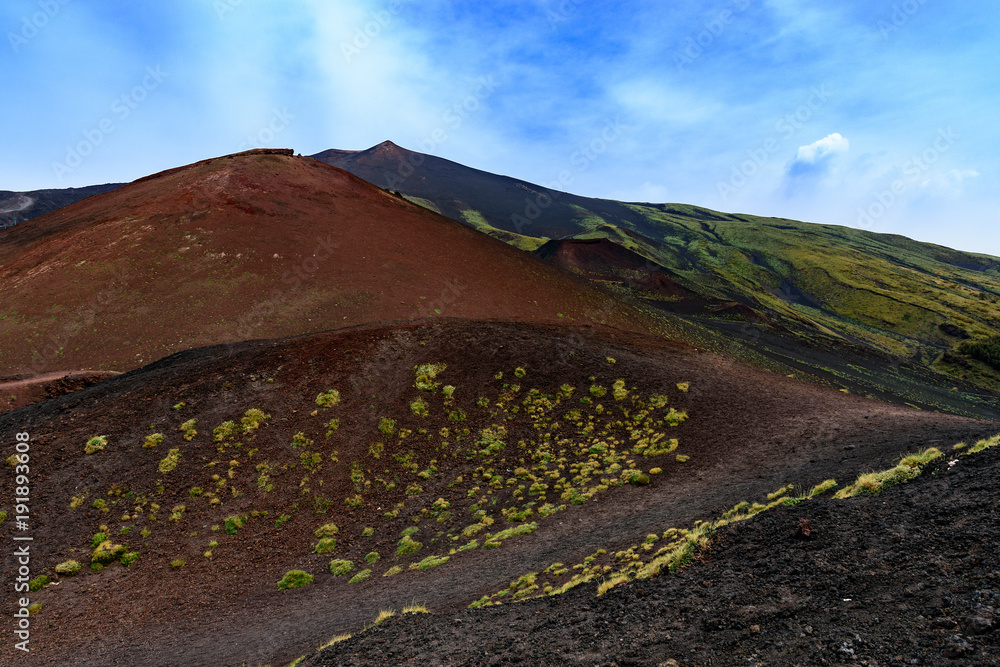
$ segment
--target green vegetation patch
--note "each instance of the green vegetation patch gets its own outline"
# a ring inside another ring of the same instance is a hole
[[[848,498],[861,494],[876,494],[888,487],[910,480],[920,475],[922,467],[928,463],[944,455],[939,449],[931,447],[920,453],[904,456],[894,468],[885,471],[864,473],[858,477],[854,483],[843,488],[835,494],[834,498],[841,499]]]
[[[170,472],[176,468],[180,460],[181,456],[180,449],[170,449],[167,456],[159,463],[158,468],[161,473],[166,473]]]
[[[354,570],[354,564],[351,560],[335,559],[330,561],[329,566],[330,573],[335,576],[343,576]]]
[[[85,445],[85,452],[87,455],[91,455],[103,450],[104,450],[108,443],[108,436],[95,436],[89,439]]]
[[[338,404],[341,399],[339,391],[331,389],[317,395],[315,401],[316,405],[325,408],[329,408]]]
[[[435,381],[436,377],[441,373],[446,370],[447,365],[443,363],[430,363],[415,366],[414,369],[416,378],[414,385],[417,389],[424,391],[434,391],[441,383]]]
[[[308,573],[302,570],[289,570],[277,583],[277,589],[282,590],[300,588],[312,583],[314,580],[314,575]]]

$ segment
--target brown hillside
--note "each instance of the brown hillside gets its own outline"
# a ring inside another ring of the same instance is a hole
[[[67,396],[0,415],[0,438],[9,443],[20,430],[31,434],[32,577],[45,573],[56,581],[30,596],[43,607],[32,621],[32,665],[176,667],[206,665],[286,665],[340,633],[357,632],[382,610],[423,602],[442,617],[556,562],[613,566],[612,555],[653,533],[692,525],[791,483],[805,490],[832,476],[846,484],[861,472],[889,467],[905,452],[992,436],[998,424],[892,406],[775,375],[657,339],[610,329],[445,320],[358,328],[294,338],[192,350]],[[645,455],[633,435],[648,428],[677,439],[676,450]],[[306,588],[279,591],[277,581],[293,568],[316,576]],[[133,562],[101,561],[94,547],[105,540],[129,551]],[[353,576],[370,569],[370,579],[354,581],[329,571],[330,559],[351,559]],[[436,387],[417,388],[415,365],[437,364]],[[319,552],[318,528],[332,522],[338,527],[332,551]],[[75,576],[56,575],[55,566],[72,559],[83,565]],[[12,510],[14,485],[0,487],[0,509]],[[270,416],[251,429],[242,418],[252,408]],[[407,529],[421,545],[414,551],[400,552]],[[0,528],[9,544],[17,528],[10,518]],[[631,486],[632,469],[650,472],[643,483]],[[86,454],[85,444],[101,435],[107,443]],[[15,572],[15,557],[8,550],[0,566]],[[14,598],[7,596],[0,611],[10,618]],[[338,390],[336,402],[316,401],[329,390]],[[675,409],[688,417],[666,424]],[[522,526],[529,533],[499,537]],[[421,568],[433,556],[448,559]],[[553,574],[556,586],[571,578]]]
[[[595,318],[627,328],[648,329],[648,321],[617,305],[597,289],[499,241],[394,196],[346,172],[310,158],[293,157],[290,151],[254,151],[205,161],[147,177],[109,193],[93,197],[10,229],[0,240],[0,338],[0,376],[79,368],[126,371],[183,349],[255,338],[282,337],[364,323],[439,316],[550,322]]]

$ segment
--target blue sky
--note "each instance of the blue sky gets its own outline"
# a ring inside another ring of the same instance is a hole
[[[290,147],[307,155],[329,148],[364,149],[385,139],[486,170],[546,184],[568,171],[572,193],[625,200],[692,203],[716,209],[862,227],[1000,256],[1000,122],[1000,85],[995,48],[1000,41],[1000,6],[975,0],[813,0],[642,1],[544,0],[457,2],[438,0],[183,0],[149,4],[110,0],[7,0],[0,9],[0,81],[8,96],[0,112],[3,130],[0,189],[25,190],[131,180],[163,169],[256,146]]]

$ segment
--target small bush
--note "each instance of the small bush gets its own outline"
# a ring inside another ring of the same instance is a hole
[[[181,457],[180,450],[178,449],[171,449],[168,454],[159,464],[158,468],[161,473],[167,473],[175,469],[177,466]]]
[[[155,433],[146,437],[142,448],[154,448],[161,444],[165,440],[165,436],[161,433]]]
[[[682,455],[678,454],[675,458],[676,462],[681,463],[688,462],[686,461],[690,460],[690,456],[686,455]]]
[[[402,539],[398,541],[397,546],[396,555],[399,556],[409,555],[418,551],[423,547],[422,543],[414,540],[408,535],[404,535]]]
[[[101,543],[105,542],[108,538],[105,532],[98,532],[92,537],[91,546],[92,549],[96,549]]]
[[[1000,335],[985,340],[973,341],[965,341],[960,344],[959,350],[963,355],[971,357],[983,362],[995,369],[1000,371]]]
[[[197,433],[196,427],[197,423],[197,419],[189,419],[178,427],[178,431],[182,432],[185,440],[190,441],[194,438]]]
[[[365,557],[365,563],[372,564],[376,562],[380,559],[380,555],[375,551],[368,553]]]
[[[293,435],[291,445],[293,447],[308,447],[314,444],[314,441],[309,438],[303,432],[299,432]]]
[[[517,367],[514,372],[515,377],[520,379],[526,376],[526,369],[522,367]]]
[[[236,424],[232,421],[225,421],[213,430],[213,441],[218,443],[224,441],[225,439],[234,437],[237,432]]]
[[[38,578],[32,579],[29,583],[29,590],[33,592],[40,590],[46,585],[52,581],[48,576],[44,575],[40,575]]]
[[[182,559],[177,559],[171,562],[171,566],[173,569],[178,570],[184,567],[186,561]]]
[[[321,526],[314,531],[314,535],[318,538],[331,537],[335,535],[340,529],[333,523],[328,523]]]
[[[235,515],[231,515],[225,519],[224,526],[225,532],[230,535],[235,535],[243,526],[247,516]]]
[[[387,577],[393,576],[402,572],[403,568],[398,565],[389,568],[382,576]]]
[[[105,449],[108,443],[108,436],[95,436],[88,440],[85,446],[85,452],[87,455],[91,455]]]
[[[380,417],[378,427],[379,431],[388,437],[390,437],[395,434],[396,428],[395,420],[385,417]]]
[[[422,398],[418,398],[410,404],[410,408],[413,414],[420,417],[426,417],[429,415],[428,404]]]
[[[362,537],[369,537],[375,534],[375,529],[372,527],[365,527],[362,532]]]
[[[410,569],[417,569],[424,570],[433,568],[442,565],[451,559],[449,556],[430,556],[417,563],[410,564]]]
[[[340,401],[340,394],[338,390],[331,389],[318,395],[315,400],[316,405],[325,408],[329,408],[337,405]]]
[[[139,560],[140,556],[139,552],[134,551],[125,553],[120,557],[120,561],[122,565],[127,567]]]
[[[348,583],[352,584],[361,582],[369,579],[372,573],[371,569],[364,569],[359,572],[350,579]]]
[[[315,576],[301,570],[290,570],[284,575],[282,579],[277,582],[277,589],[282,590],[300,588],[312,583]]]
[[[681,382],[676,385],[677,389],[682,392],[688,392],[688,391],[690,387],[690,382]]]
[[[126,546],[119,544],[113,544],[110,540],[106,540],[97,546],[94,550],[92,554],[91,562],[106,565],[116,560],[126,551]]]
[[[430,364],[415,365],[414,369],[416,377],[414,386],[423,391],[433,391],[442,383],[434,381],[436,377],[447,368],[446,364]]]
[[[61,576],[72,576],[78,573],[83,566],[75,560],[67,560],[55,566],[55,572]]]
[[[589,391],[592,396],[600,398],[607,394],[607,390],[605,387],[595,384],[590,387]]]
[[[341,576],[350,573],[354,568],[354,563],[349,560],[335,559],[330,561],[329,566],[330,573],[335,576]]]
[[[250,434],[257,430],[266,420],[270,419],[270,416],[259,409],[251,408],[244,415],[241,419],[241,425],[245,434]]]
[[[326,554],[335,550],[336,544],[336,538],[333,537],[321,538],[314,549],[314,552],[320,554]]]

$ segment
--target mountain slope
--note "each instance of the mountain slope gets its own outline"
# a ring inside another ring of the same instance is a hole
[[[114,183],[77,188],[51,189],[21,192],[0,191],[0,230],[45,214],[76,202],[84,198],[110,191],[124,184]]]
[[[771,324],[766,335],[780,335],[784,346],[807,349],[817,341],[824,348],[831,337],[846,347],[866,349],[896,359],[892,364],[911,363],[992,390],[1000,390],[1000,370],[971,356],[959,345],[967,336],[982,342],[1000,333],[1000,258],[963,252],[902,237],[837,226],[717,212],[691,205],[627,203],[581,197],[424,155],[385,142],[365,151],[329,151],[316,156],[382,186],[398,191],[469,225],[522,235],[514,245],[534,251],[549,239],[607,239],[649,260],[648,272],[669,272],[671,280],[696,293],[691,305],[667,304],[654,292],[636,295],[652,297],[655,306],[702,317],[692,319],[730,339],[735,335],[724,323],[716,327],[714,306],[728,301],[764,314]],[[753,343],[760,333],[738,336]]]
[[[72,369],[128,370],[180,350],[208,344],[293,335],[365,323],[440,316],[556,322],[599,318],[623,327],[648,331],[657,324],[634,308],[618,302],[589,284],[511,247],[379,189],[348,173],[312,159],[292,157],[291,152],[264,150],[213,159],[160,173],[9,229],[0,236],[0,340],[0,375]]]
[[[913,410],[817,387],[648,336],[608,328],[443,319],[393,325],[365,326],[292,338],[192,349],[77,392],[0,415],[0,437],[11,443],[17,431],[31,434],[31,577],[46,576],[57,582],[29,595],[42,609],[32,620],[32,665],[57,666],[284,665],[341,633],[357,632],[382,610],[419,602],[444,615],[503,589],[526,573],[547,570],[554,586],[622,566],[617,552],[671,528],[682,529],[792,484],[806,490],[832,477],[846,483],[862,472],[891,466],[902,454],[934,444],[942,449],[995,435],[999,424]],[[281,590],[276,584],[289,570],[302,570],[315,578],[304,588]],[[13,515],[15,486],[0,485],[0,509]],[[0,525],[3,539],[25,534],[9,519]],[[633,564],[653,558],[657,547],[635,550]],[[0,567],[16,569],[14,550],[4,552]],[[69,560],[83,565],[75,575],[55,568]],[[0,613],[13,614],[14,596],[3,597]]]

